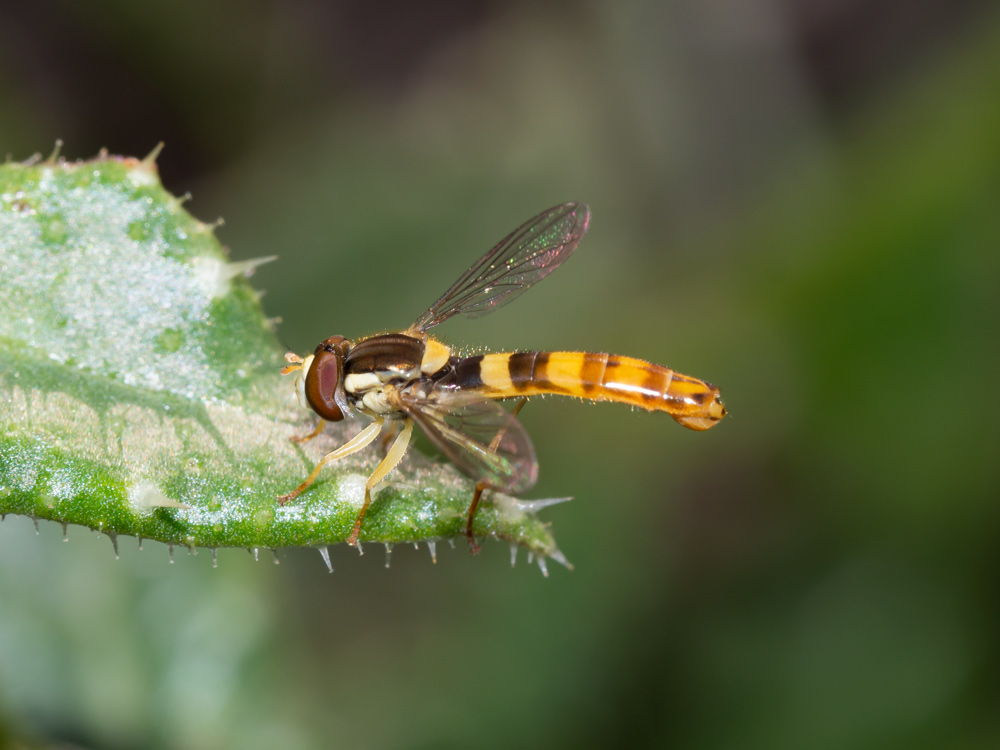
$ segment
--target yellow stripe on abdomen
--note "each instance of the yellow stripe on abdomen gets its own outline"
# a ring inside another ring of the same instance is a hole
[[[489,354],[463,360],[458,367],[460,388],[480,391],[493,398],[507,398],[548,394],[558,394],[598,401],[609,401],[627,404],[645,409],[667,412],[683,425],[696,430],[709,429],[726,414],[718,388],[706,382],[642,360],[604,353],[564,352],[522,352]]]

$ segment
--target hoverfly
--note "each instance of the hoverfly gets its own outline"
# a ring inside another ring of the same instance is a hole
[[[389,425],[402,423],[402,429],[366,483],[365,500],[346,543],[356,545],[374,489],[404,457],[415,425],[465,474],[477,482],[464,527],[473,553],[479,550],[471,530],[482,491],[491,489],[517,495],[536,484],[538,466],[531,440],[515,415],[529,395],[558,394],[596,401],[612,401],[670,414],[679,424],[694,430],[708,430],[727,414],[717,386],[638,359],[602,353],[526,351],[461,357],[427,332],[453,316],[480,317],[508,303],[556,269],[572,254],[589,226],[589,210],[585,204],[569,203],[551,208],[523,224],[483,256],[405,331],[375,335],[352,342],[340,335],[327,338],[304,360],[289,351],[282,374],[298,371],[295,388],[301,403],[321,417],[313,433],[292,439],[300,443],[318,435],[325,423],[360,414],[373,421],[345,444],[324,456],[298,488],[278,498],[283,505],[309,488],[326,464],[364,449]],[[522,399],[512,411],[506,411],[497,402],[506,399]]]

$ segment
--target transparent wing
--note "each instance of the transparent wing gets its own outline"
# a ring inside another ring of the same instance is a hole
[[[465,394],[452,394],[439,391],[437,401],[428,401],[402,391],[400,395],[405,410],[414,419],[431,441],[465,474],[476,481],[484,481],[493,488],[513,494],[521,493],[533,486],[537,480],[538,465],[530,438],[520,422],[496,402]]]
[[[589,221],[589,209],[585,204],[567,203],[550,209],[529,220],[501,241],[458,279],[411,327],[411,331],[426,331],[456,314],[473,317],[487,314],[512,300],[553,271],[572,254],[587,229]]]

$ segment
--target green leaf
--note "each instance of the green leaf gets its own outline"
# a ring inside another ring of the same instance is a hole
[[[0,167],[0,511],[90,527],[115,537],[122,534],[190,547],[244,547],[323,546],[343,542],[351,531],[363,497],[363,484],[381,456],[375,446],[325,469],[314,487],[281,508],[275,498],[297,486],[320,458],[359,429],[357,423],[327,427],[326,434],[301,447],[288,438],[309,431],[314,423],[294,399],[292,378],[281,378],[282,351],[246,278],[255,263],[229,263],[210,226],[195,219],[161,186],[154,160],[104,157],[86,162],[8,163]],[[447,464],[435,463],[412,450],[368,509],[360,541],[429,542],[459,536],[474,484]],[[489,493],[477,516],[476,534],[511,541],[539,557],[564,561],[547,529],[531,512],[537,505]]]

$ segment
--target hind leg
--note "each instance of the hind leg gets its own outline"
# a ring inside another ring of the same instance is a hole
[[[476,486],[473,497],[468,512],[465,534],[469,542],[470,550],[470,555],[476,555],[482,550],[476,541],[472,531],[474,518],[483,492],[491,486],[484,481],[479,481]],[[505,430],[500,430],[494,437],[489,446],[490,451],[495,451],[503,437]],[[518,403],[511,411],[511,416],[516,417],[527,401],[527,398],[522,398]]]

